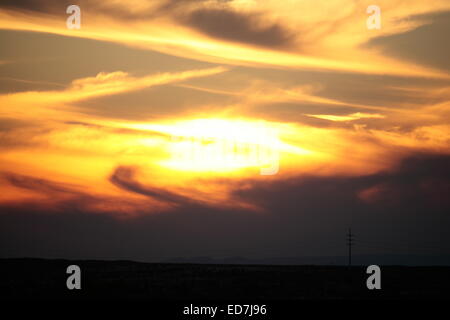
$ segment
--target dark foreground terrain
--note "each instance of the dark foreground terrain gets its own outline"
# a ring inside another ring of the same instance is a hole
[[[192,301],[201,300],[266,300],[337,299],[450,299],[450,267],[417,267],[381,266],[381,290],[368,290],[366,286],[366,268],[357,266],[352,268],[333,266],[279,266],[233,265],[169,264],[140,263],[128,261],[78,261],[31,259],[1,259],[0,264],[0,298],[5,299],[123,299],[186,300]],[[80,266],[82,273],[82,289],[69,291],[66,286],[66,268],[73,264]]]

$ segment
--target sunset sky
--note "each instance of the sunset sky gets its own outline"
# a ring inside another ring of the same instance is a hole
[[[22,256],[151,260],[198,256],[236,256],[255,257],[345,254],[345,231],[351,226],[363,244],[355,249],[360,253],[441,254],[450,242],[450,46],[450,2],[446,0],[323,0],[119,0],[111,1],[1,0],[0,13],[0,256]],[[81,8],[81,29],[68,29],[66,8],[73,3]],[[368,5],[381,7],[381,29],[367,29]],[[364,241],[377,245],[363,248]]]

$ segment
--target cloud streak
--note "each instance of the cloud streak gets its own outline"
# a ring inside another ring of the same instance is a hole
[[[190,205],[197,203],[196,201],[187,197],[165,190],[143,185],[137,181],[135,177],[136,173],[136,169],[129,167],[118,167],[114,172],[109,179],[115,185],[125,190],[153,198],[157,200],[165,202],[171,204],[179,205],[183,206]]]
[[[220,1],[164,1],[150,2],[135,0],[131,9],[125,2],[117,1],[112,4],[96,1],[82,2],[83,16],[90,24],[77,32],[76,36],[99,40],[105,40],[189,58],[235,65],[267,66],[281,68],[285,67],[315,70],[339,70],[348,72],[448,78],[447,72],[385,56],[363,46],[375,36],[368,33],[365,27],[366,7],[358,6],[351,0],[339,1],[327,1],[328,11],[334,13],[323,16],[323,5],[306,1],[293,2],[287,5],[271,0],[244,3],[237,1],[224,2]],[[74,36],[73,32],[62,27],[60,21],[64,16],[64,12],[50,6],[48,2],[39,0],[3,4],[5,9],[0,27],[21,30],[32,30]],[[384,28],[378,32],[377,36],[408,31],[416,27],[419,22],[404,23],[402,18],[431,12],[431,7],[415,0],[405,7],[400,1],[384,1],[380,3],[385,21]],[[432,7],[435,12],[449,9],[448,2],[435,0]],[[33,15],[33,11],[22,10],[27,9],[54,14],[55,15]],[[21,10],[23,18],[18,18],[15,13]]]

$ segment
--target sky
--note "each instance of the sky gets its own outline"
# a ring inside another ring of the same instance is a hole
[[[450,234],[450,69],[448,31],[450,27],[450,3],[446,0],[324,0],[127,0],[103,1],[1,0],[0,15],[0,257],[34,257],[155,261],[178,257],[265,257],[346,254],[345,235],[350,226],[356,235],[356,254],[449,254]],[[79,30],[67,27],[67,6],[77,4],[81,11]],[[371,4],[380,7],[380,28],[368,29],[367,20],[373,15],[366,10]]]

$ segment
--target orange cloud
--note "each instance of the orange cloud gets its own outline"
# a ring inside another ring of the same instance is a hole
[[[424,3],[419,0],[409,1],[407,6],[401,1],[379,1],[378,5],[383,9],[383,28],[377,33],[367,31],[365,24],[367,18],[366,9],[370,2],[357,5],[351,0],[339,1],[335,0],[320,4],[315,1],[291,1],[287,4],[276,1],[232,1],[228,4],[215,1],[183,2],[160,1],[150,5],[145,1],[139,1],[131,8],[128,2],[116,1],[112,4],[94,3],[82,8],[84,21],[81,30],[67,30],[61,20],[66,17],[48,8],[50,15],[39,12],[24,11],[9,5],[0,15],[0,28],[20,30],[30,30],[93,39],[111,41],[174,55],[212,62],[256,66],[262,65],[279,68],[294,68],[318,70],[328,69],[362,73],[438,77],[448,78],[448,73],[442,71],[392,58],[363,47],[371,38],[411,30],[417,27],[420,22],[406,20],[411,16],[450,8],[447,1],[441,0]],[[294,35],[293,44],[299,43],[298,47],[285,49],[270,45],[265,47],[255,46],[254,41],[259,38],[263,41],[270,36],[283,38],[281,29],[287,29],[286,33]],[[240,32],[233,31],[236,24],[241,24]],[[204,20],[203,26],[197,24]]]

